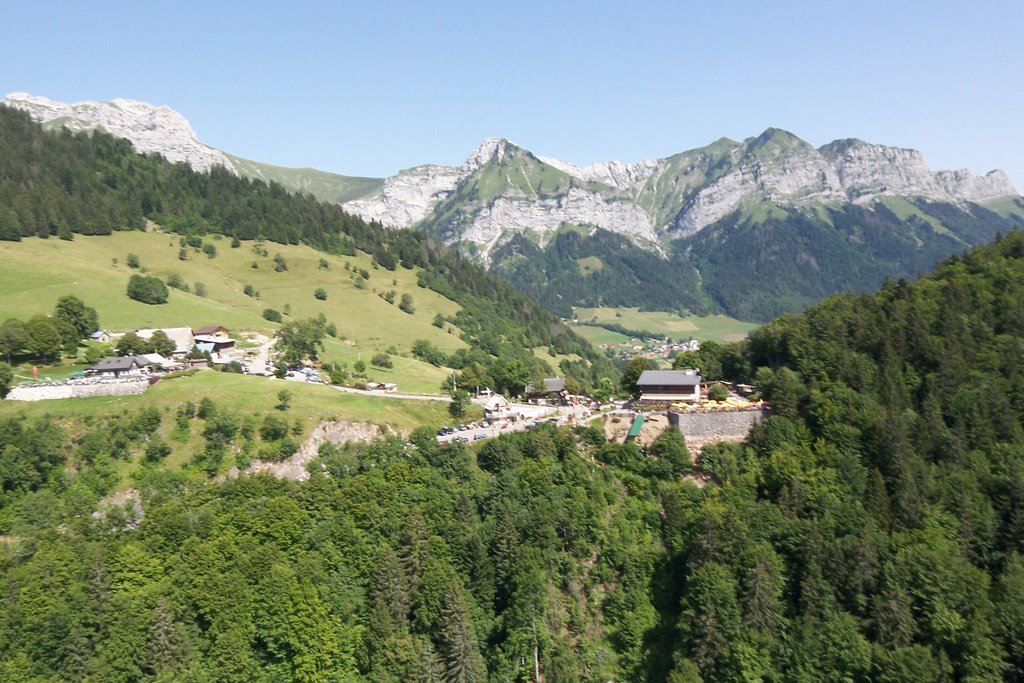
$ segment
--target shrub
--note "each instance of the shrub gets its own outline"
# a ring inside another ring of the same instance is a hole
[[[134,274],[129,279],[126,291],[128,298],[148,304],[163,304],[167,302],[168,296],[168,291],[166,285],[158,278],[151,276],[146,276]]]
[[[202,297],[206,296],[207,292],[206,288],[204,284],[200,282],[195,282],[193,288],[194,292],[196,296]]]
[[[717,383],[708,388],[708,400],[723,401],[727,399],[729,395],[729,392],[726,386],[721,383]]]
[[[288,435],[289,427],[287,421],[272,414],[268,414],[264,419],[260,429],[260,435],[263,440],[268,441],[274,441],[282,439]]]
[[[274,268],[275,272],[280,272],[287,271],[288,267],[286,262],[282,254],[278,253],[273,257]]]
[[[203,245],[202,250],[210,259],[215,258],[217,251],[215,246],[211,243],[207,243]]]
[[[140,262],[139,257],[135,254],[127,254],[127,256],[125,261],[126,265],[130,268],[136,269],[140,268]]]
[[[145,461],[153,463],[161,461],[171,454],[171,447],[158,435],[154,435],[147,446],[144,455]]]
[[[264,319],[273,322],[282,322],[282,314],[274,308],[268,308],[263,311],[262,316]]]
[[[179,274],[173,273],[168,278],[167,283],[166,281],[167,286],[187,293],[191,290],[188,285]]]
[[[385,353],[376,353],[371,360],[371,364],[376,367],[383,368],[393,368],[393,363],[389,355]]]
[[[415,308],[412,296],[408,294],[403,294],[399,305],[399,309],[409,314],[413,314],[415,312]]]
[[[322,288],[317,288],[314,292],[314,297],[318,300],[322,301],[327,299],[327,295],[326,291]]]
[[[254,288],[251,284],[246,284],[243,289],[243,293],[247,296],[252,297],[256,294]]]

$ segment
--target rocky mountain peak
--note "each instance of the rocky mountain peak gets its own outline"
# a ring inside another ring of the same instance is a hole
[[[518,146],[503,138],[486,138],[470,153],[463,165],[462,169],[464,174],[468,175],[474,172],[493,159],[500,161],[504,159],[511,148],[518,148]]]
[[[46,125],[61,125],[73,131],[101,129],[113,135],[128,139],[140,153],[159,153],[172,162],[186,162],[198,171],[207,171],[218,164],[236,173],[234,166],[224,153],[200,142],[187,119],[172,108],[128,99],[116,99],[112,101],[86,101],[68,104],[25,93],[10,93],[2,102],[8,106],[28,112],[32,118]]]

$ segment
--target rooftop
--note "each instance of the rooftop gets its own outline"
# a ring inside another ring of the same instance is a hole
[[[122,357],[113,357],[103,359],[89,368],[89,370],[99,372],[108,372],[113,371],[117,372],[130,370],[134,367],[145,367],[146,361],[135,356],[124,356]]]
[[[641,386],[693,386],[701,383],[702,379],[696,370],[645,370],[638,379],[637,384]]]

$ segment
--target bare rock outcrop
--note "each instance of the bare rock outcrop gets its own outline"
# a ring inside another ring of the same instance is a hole
[[[321,421],[312,431],[310,435],[290,458],[281,462],[255,461],[245,471],[246,475],[265,472],[276,477],[296,481],[306,481],[309,477],[308,464],[317,457],[320,448],[325,442],[340,445],[349,441],[366,442],[370,441],[383,433],[381,427],[370,423],[331,421]],[[238,472],[234,470],[229,476],[237,476]]]
[[[128,99],[116,99],[110,102],[88,101],[68,104],[25,93],[10,93],[3,102],[8,106],[26,111],[37,121],[51,125],[61,125],[73,131],[101,129],[115,136],[128,139],[139,153],[159,153],[172,162],[186,162],[196,170],[207,171],[218,165],[236,173],[234,166],[224,153],[199,142],[189,122],[178,112],[166,106],[159,106]]]

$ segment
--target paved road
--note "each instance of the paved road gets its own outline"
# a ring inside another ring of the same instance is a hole
[[[542,406],[527,404],[513,404],[513,407],[525,413],[530,416],[514,423],[505,422],[485,427],[476,426],[468,430],[461,431],[457,430],[452,434],[437,437],[439,443],[444,444],[448,443],[459,437],[467,438],[470,443],[488,438],[492,438],[507,433],[527,430],[535,424],[546,421],[561,424],[568,424],[571,418],[575,418],[574,423],[579,424],[591,416],[591,410],[584,406],[564,406],[560,407]],[[477,438],[478,434],[483,437]]]

